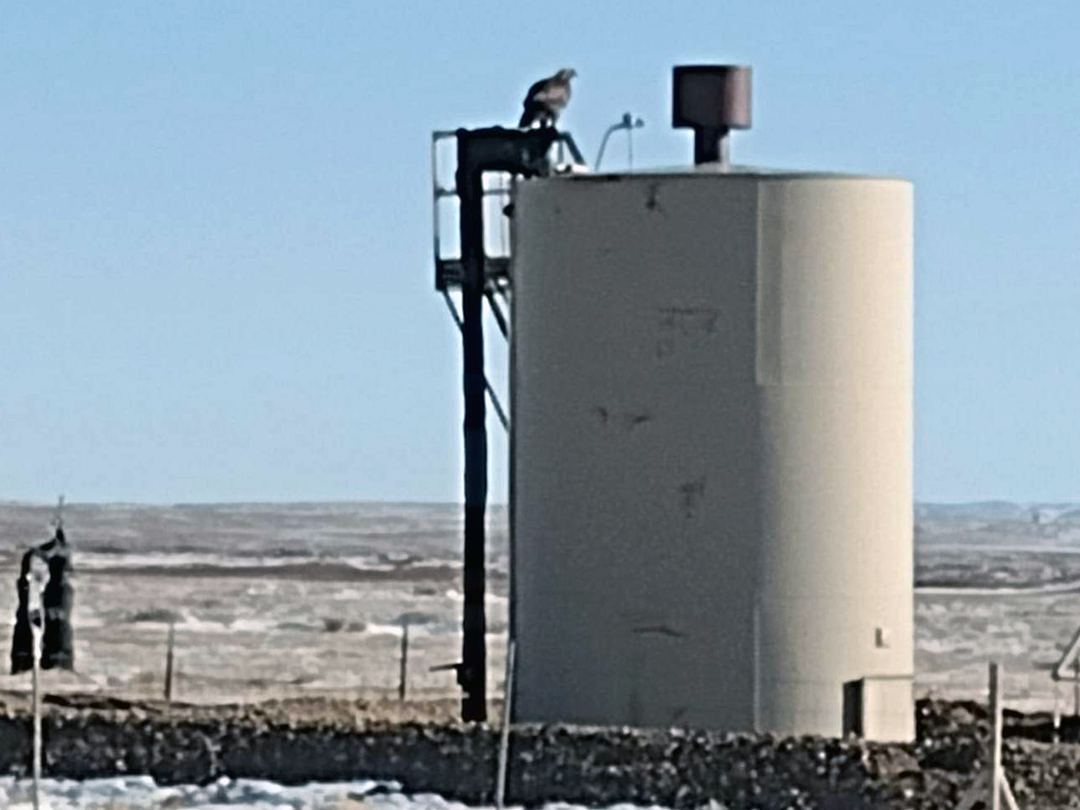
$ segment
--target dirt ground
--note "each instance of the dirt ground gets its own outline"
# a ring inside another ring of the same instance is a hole
[[[95,712],[106,715],[156,716],[178,720],[191,719],[225,720],[252,717],[271,723],[318,723],[340,728],[360,728],[374,724],[415,722],[454,725],[459,722],[461,702],[455,698],[422,698],[401,700],[387,697],[365,698],[330,694],[270,697],[262,694],[237,702],[198,702],[172,701],[118,693],[69,691],[45,692],[42,704],[44,713]],[[0,715],[30,713],[32,706],[31,693],[24,690],[0,690]],[[500,698],[488,702],[489,724],[497,725],[501,720],[503,703]]]

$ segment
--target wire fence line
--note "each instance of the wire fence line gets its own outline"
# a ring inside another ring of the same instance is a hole
[[[46,693],[98,693],[128,698],[185,702],[246,702],[267,699],[318,696],[349,698],[423,700],[461,697],[453,670],[435,669],[460,659],[461,634],[428,634],[420,627],[398,628],[398,632],[351,633],[341,629],[316,633],[295,631],[212,633],[186,628],[181,624],[143,624],[121,627],[76,628],[76,671],[43,671],[41,680]],[[489,682],[493,696],[502,696],[506,650],[506,635],[494,634],[488,637]],[[0,677],[0,688],[30,694],[29,674],[8,675]],[[10,649],[11,627],[0,628],[0,649]]]

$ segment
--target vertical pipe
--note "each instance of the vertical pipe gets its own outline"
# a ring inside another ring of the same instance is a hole
[[[515,643],[512,639],[508,642],[506,666],[504,702],[502,724],[500,731],[500,743],[498,755],[496,788],[495,793],[495,806],[497,810],[502,810],[504,803],[506,778],[508,762],[508,754],[509,736],[512,713],[514,661],[515,655]]]
[[[1080,655],[1073,661],[1074,677],[1074,708],[1073,717],[1080,717]]]
[[[1000,672],[998,663],[992,661],[989,665],[989,691],[992,728],[991,761],[990,800],[987,810],[1000,810],[1002,771],[1002,711],[1000,691]]]
[[[440,236],[440,225],[439,221],[440,207],[439,203],[440,195],[440,190],[438,172],[438,137],[433,133],[431,147],[431,161],[433,204],[433,247],[436,271],[436,289],[443,289],[439,271],[439,261],[441,257]]]
[[[409,643],[409,623],[403,622],[401,644],[399,680],[399,686],[398,691],[399,701],[404,701],[406,697],[408,647]]]
[[[1055,680],[1054,685],[1054,695],[1052,719],[1052,742],[1056,744],[1060,741],[1060,724],[1061,716],[1059,704],[1060,697],[1058,684]]]
[[[40,793],[42,737],[40,687],[39,677],[40,665],[39,661],[40,653],[40,631],[37,623],[32,623],[32,656],[33,660],[32,673],[32,722],[33,726],[32,749],[32,797],[34,810],[40,810]]]
[[[516,572],[517,558],[515,506],[516,502],[516,441],[514,423],[514,411],[516,400],[516,341],[511,328],[508,338],[508,406],[510,413],[510,422],[507,428],[508,486],[508,550],[509,554],[508,631],[508,639],[517,639],[517,577]],[[514,316],[514,306],[512,297],[504,295],[504,299],[507,309],[507,315],[512,325]],[[515,222],[514,218],[510,218],[510,251],[514,251]]]
[[[167,642],[167,647],[165,671],[164,698],[166,702],[171,702],[172,694],[174,655],[175,623],[170,621]]]
[[[760,622],[760,604],[755,594],[753,606],[752,627],[753,641],[753,680],[752,684],[753,714],[753,729],[755,733],[760,733],[762,728],[761,717],[761,701],[760,678],[761,665]]]
[[[483,328],[484,268],[482,171],[472,169],[469,151],[469,135],[460,130],[457,138],[458,156],[457,188],[460,201],[461,252],[463,269],[462,292],[462,318],[465,464],[464,591],[462,659],[457,678],[463,690],[462,717],[465,722],[486,720],[485,575],[485,515],[487,491],[487,456]]]
[[[726,129],[701,128],[694,129],[694,161],[696,165],[716,162],[725,167],[730,166],[730,131]]]

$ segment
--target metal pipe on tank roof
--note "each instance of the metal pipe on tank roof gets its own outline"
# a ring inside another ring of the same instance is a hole
[[[735,129],[749,129],[751,125],[751,68],[744,66],[722,65],[676,66],[673,71],[673,127],[691,127],[694,131],[694,164],[716,163],[725,168],[730,167],[730,130]]]

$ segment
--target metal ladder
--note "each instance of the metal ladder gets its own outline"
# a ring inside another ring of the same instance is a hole
[[[512,176],[510,172],[493,172],[485,178],[484,194],[485,208],[485,241],[498,242],[484,252],[484,297],[504,339],[509,340],[512,323],[511,312],[512,302],[511,255],[508,210],[512,195]],[[461,289],[464,270],[461,255],[445,256],[442,237],[442,216],[447,202],[457,200],[460,192],[456,186],[441,183],[440,144],[458,138],[458,132],[451,129],[432,132],[431,151],[433,237],[433,253],[435,272],[435,289],[442,295],[451,316],[459,330],[463,330],[463,319],[451,292]],[[552,162],[553,171],[558,172],[585,166],[585,161],[569,133],[558,133],[553,149],[556,153]],[[485,375],[485,386],[489,400],[505,430],[509,431],[509,419],[499,397]]]

